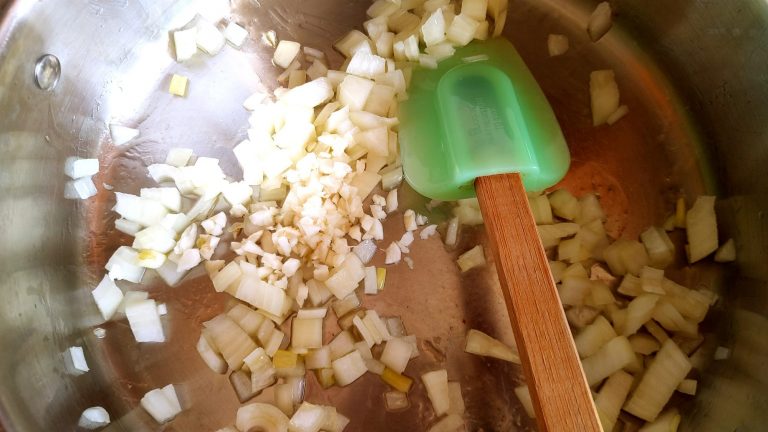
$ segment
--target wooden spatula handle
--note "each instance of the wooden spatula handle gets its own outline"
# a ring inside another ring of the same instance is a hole
[[[594,405],[557,292],[544,249],[540,241],[520,174],[503,174],[478,178],[474,184],[495,259],[498,273],[540,430],[550,432],[589,432],[602,430]]]

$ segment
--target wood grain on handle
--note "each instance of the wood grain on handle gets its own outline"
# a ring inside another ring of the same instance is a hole
[[[477,195],[494,255],[498,273],[534,407],[540,432],[590,432],[602,430],[594,405],[550,270],[545,252],[540,242],[535,223],[522,182],[520,174],[504,174],[478,178],[475,183]]]

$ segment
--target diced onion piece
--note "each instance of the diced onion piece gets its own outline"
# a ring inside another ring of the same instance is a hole
[[[385,404],[386,410],[393,411],[397,411],[402,410],[408,408],[410,404],[406,393],[397,390],[387,391],[384,395]]]
[[[306,402],[302,402],[301,404],[289,421],[289,430],[292,432],[319,432],[326,421],[326,411],[324,407]]]
[[[325,346],[318,349],[309,351],[309,352],[305,357],[305,367],[310,370],[319,369],[325,369],[331,367],[331,352],[329,346]]]
[[[428,17],[421,28],[422,38],[427,47],[436,45],[444,41],[446,37],[446,24],[442,9],[437,9]]]
[[[217,292],[222,292],[233,286],[239,286],[239,282],[242,275],[241,269],[237,262],[232,261],[228,264],[217,273],[212,279],[214,287]]]
[[[234,22],[229,22],[223,33],[227,41],[235,47],[241,47],[249,35],[247,30],[241,26]]]
[[[493,36],[496,37],[500,36],[503,30],[506,20],[508,8],[508,0],[488,0],[488,13],[492,18],[494,22],[494,29]]]
[[[378,293],[377,280],[376,272],[376,268],[372,266],[365,268],[364,293],[369,295],[373,295]]]
[[[618,122],[618,121],[629,113],[629,108],[625,105],[620,105],[606,120],[607,125],[612,125]]]
[[[179,168],[186,166],[193,155],[193,150],[188,148],[171,148],[166,157],[165,163],[172,166]]]
[[[222,356],[232,370],[240,369],[243,363],[244,358],[256,349],[256,345],[246,332],[230,318],[226,315],[222,314],[204,323],[206,333],[209,337],[209,341]]]
[[[281,102],[284,102],[290,105],[303,107],[314,108],[328,101],[334,95],[333,88],[328,79],[324,77],[320,77],[311,81],[293,88],[281,98]]]
[[[462,273],[466,272],[474,268],[484,266],[486,263],[485,256],[481,245],[476,245],[475,247],[464,253],[457,258],[457,263]]]
[[[411,357],[412,349],[411,345],[407,342],[398,338],[391,338],[386,344],[379,360],[390,369],[400,374],[404,371]]]
[[[681,416],[676,408],[671,408],[663,413],[654,421],[646,424],[637,431],[639,432],[675,432],[677,431],[681,421]]]
[[[85,409],[82,413],[78,421],[78,426],[87,429],[95,429],[106,426],[110,423],[110,417],[107,411],[102,406],[95,406]]]
[[[569,192],[563,189],[559,189],[548,196],[554,214],[562,218],[569,220],[573,220],[580,216],[581,210],[580,202]]]
[[[105,275],[101,281],[92,292],[92,295],[97,306],[104,320],[110,320],[117,310],[123,299],[123,294],[120,289],[108,275]]]
[[[515,388],[514,390],[515,394],[518,398],[526,413],[530,418],[535,418],[536,414],[533,407],[533,404],[529,389],[527,385],[523,385]]]
[[[177,272],[182,272],[190,270],[198,265],[202,260],[201,254],[199,249],[188,249],[183,252],[177,263]]]
[[[121,218],[115,220],[115,227],[117,230],[129,235],[133,236],[142,229],[141,225],[137,223],[126,219]]]
[[[694,396],[697,391],[698,381],[691,379],[686,379],[681,382],[677,388],[677,391],[689,395]]]
[[[460,415],[456,414],[450,414],[445,417],[441,419],[436,423],[429,428],[427,432],[451,432],[459,430],[464,428],[464,420]]]
[[[170,81],[169,88],[169,93],[175,96],[184,97],[186,96],[188,87],[189,80],[187,77],[176,74],[173,74]]]
[[[126,304],[125,313],[130,325],[133,334],[137,342],[164,342],[165,338],[162,325],[155,300],[147,299]]]
[[[332,367],[336,383],[341,386],[345,386],[350,384],[367,372],[367,367],[359,351],[355,350],[337,359],[332,362]]]
[[[152,250],[144,249],[146,250],[140,250],[138,256],[138,265],[142,267],[154,269],[158,269],[163,265],[166,260],[166,256],[162,253]]]
[[[399,246],[398,246],[396,242],[393,242],[387,247],[386,251],[385,264],[396,264],[400,262],[401,258],[401,250]]]
[[[353,292],[357,287],[360,281],[364,280],[365,274],[364,267],[362,261],[354,254],[348,254],[341,266],[337,268],[325,283],[326,287],[339,299],[343,299]]]
[[[619,109],[619,100],[620,96],[618,87],[616,83],[613,70],[599,70],[593,71],[590,75],[590,92],[593,126],[598,126],[606,123],[609,117]]]
[[[352,75],[347,75],[339,85],[338,92],[338,99],[344,106],[348,106],[351,111],[359,111],[363,109],[374,87],[374,82],[364,78]]]
[[[381,375],[382,380],[393,388],[399,391],[404,393],[408,393],[413,383],[412,379],[406,376],[397,373],[388,368],[385,368]]]
[[[346,70],[347,73],[365,78],[372,78],[377,75],[385,72],[385,59],[377,55],[362,51],[358,51],[353,55],[348,64]]]
[[[171,420],[182,411],[174,386],[170,384],[160,389],[155,389],[150,391],[143,396],[140,402],[141,406],[159,423],[165,423]]]
[[[226,372],[228,368],[227,364],[220,354],[213,349],[203,334],[201,334],[196,346],[197,350],[205,364],[215,373],[222,374]]]
[[[307,318],[309,319],[294,318],[292,323],[291,342],[292,348],[299,349],[316,349],[322,347],[323,325],[323,318]]]
[[[622,369],[630,363],[635,360],[635,354],[627,338],[623,336],[619,336],[604,344],[594,355],[582,359],[582,366],[589,385],[593,386],[617,371]]]
[[[620,370],[609,377],[595,397],[595,406],[604,431],[612,431],[615,425],[622,407],[626,400],[633,382],[633,376],[625,372]]]
[[[445,237],[445,241],[444,241],[447,246],[451,247],[456,245],[458,241],[458,237],[459,221],[458,217],[454,217],[449,221]]]
[[[581,358],[589,357],[597,352],[609,341],[617,336],[613,328],[607,320],[602,316],[598,316],[593,323],[587,326],[574,337],[574,343]]]
[[[718,249],[718,235],[715,210],[715,201],[717,199],[713,196],[700,196],[686,215],[686,231],[688,242],[688,255],[690,263],[695,263]]]
[[[193,27],[185,30],[174,31],[173,34],[174,47],[176,56],[176,61],[180,62],[188,60],[196,54],[198,48],[196,40],[197,36],[197,27]]]
[[[387,170],[381,174],[382,189],[389,191],[393,190],[399,186],[402,182],[404,176],[402,167],[399,166],[394,168]]]
[[[112,139],[113,144],[117,146],[121,146],[128,143],[134,139],[139,136],[140,132],[138,129],[128,127],[113,123],[109,125],[110,135]]]
[[[472,41],[480,23],[469,16],[462,13],[454,18],[447,30],[447,39],[459,46],[464,46],[468,44]]]
[[[461,8],[461,13],[477,21],[485,20],[488,7],[488,0],[463,0]]]
[[[721,263],[732,262],[736,260],[736,249],[734,240],[731,238],[726,241],[717,251],[715,255],[714,260]]]
[[[90,370],[86,361],[84,353],[83,348],[79,346],[75,346],[68,348],[68,366],[70,363],[73,369],[72,372],[76,374],[81,374],[89,371]]]
[[[547,42],[549,56],[552,57],[559,56],[564,54],[568,51],[569,47],[569,42],[568,38],[564,35],[556,34],[549,34]]]
[[[289,418],[279,409],[273,405],[261,403],[252,403],[239,408],[237,412],[235,426],[240,431],[288,432]]]
[[[332,341],[328,344],[331,354],[331,358],[334,360],[338,359],[351,352],[355,349],[355,342],[350,332],[345,330],[336,335]]]
[[[516,350],[478,330],[470,329],[467,335],[465,347],[465,352],[477,355],[486,356],[495,358],[515,363],[520,365],[520,359]]]
[[[288,68],[297,56],[301,48],[300,43],[292,41],[281,40],[278,44],[273,56],[273,63],[278,66],[284,69]]]
[[[433,407],[436,416],[441,416],[449,410],[450,406],[450,400],[448,392],[448,386],[447,371],[444,369],[428,372],[422,375],[421,378]]]
[[[70,157],[66,159],[65,164],[64,171],[66,175],[73,179],[78,179],[84,177],[89,177],[98,173],[99,169],[99,159],[83,159],[75,157]]]
[[[654,267],[664,269],[674,261],[675,253],[674,245],[664,229],[657,227],[651,227],[642,233],[640,237],[648,253],[649,259],[649,264]]]
[[[624,239],[619,239],[607,247],[603,252],[603,256],[610,269],[612,274],[620,276],[627,274],[639,275],[643,267],[647,265],[649,259],[645,248],[642,243],[635,241]]]
[[[248,368],[251,374],[251,387],[253,392],[257,393],[274,384],[276,379],[274,368],[272,362],[263,348],[259,347],[244,358],[244,363]]]
[[[604,36],[609,31],[612,26],[612,11],[609,2],[600,2],[591,15],[588,24],[587,31],[592,41],[596,42]]]
[[[676,389],[685,378],[692,367],[688,358],[670,338],[663,344],[661,349],[642,377],[629,400],[624,406],[624,410],[646,421],[654,421],[667,403]]]
[[[168,213],[167,208],[157,201],[139,197],[134,195],[115,192],[116,200],[116,204],[113,210],[120,214],[125,219],[135,222],[144,226],[151,226],[160,223]]]
[[[93,182],[91,177],[83,177],[78,179],[69,181],[65,184],[64,193],[64,197],[67,199],[87,199],[96,195],[97,191],[95,184]]]
[[[343,55],[348,58],[352,56],[357,50],[366,49],[370,52],[370,39],[363,33],[357,30],[352,30],[340,40],[334,44],[334,47]],[[366,48],[360,48],[367,46]]]

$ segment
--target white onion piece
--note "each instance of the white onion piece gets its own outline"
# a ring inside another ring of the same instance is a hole
[[[589,35],[592,42],[596,42],[604,36],[609,31],[612,26],[612,11],[609,2],[600,2],[597,6],[590,17],[587,29]]]
[[[92,291],[92,295],[97,306],[104,320],[110,320],[117,310],[123,299],[123,294],[120,289],[108,275],[105,275],[104,277],[94,290]]]
[[[477,355],[493,357],[499,359],[515,363],[520,365],[520,360],[515,348],[510,347],[486,334],[474,329],[470,329],[467,335],[465,347],[465,352]]]
[[[294,60],[300,51],[301,45],[297,42],[281,40],[278,44],[273,56],[273,60],[274,64],[284,69],[288,68]]]
[[[400,262],[402,254],[400,247],[398,246],[396,242],[392,242],[387,248],[386,251],[385,264],[389,265],[392,264],[396,264]]]
[[[412,349],[411,345],[407,342],[398,338],[392,338],[386,344],[379,360],[392,370],[400,374],[404,372],[411,357]]]
[[[363,264],[356,254],[348,254],[341,266],[337,268],[329,278],[325,282],[326,287],[339,299],[343,299],[355,290],[360,282],[365,278],[365,272]]]
[[[174,247],[176,243],[175,238],[175,232],[160,225],[153,225],[136,233],[132,247],[137,250],[151,250],[159,252],[163,254],[169,253]],[[141,257],[137,256],[137,260],[141,261]]]
[[[321,348],[323,336],[323,318],[294,318],[292,323],[291,340],[291,347],[294,349],[316,349]]]
[[[514,391],[516,395],[520,401],[527,415],[531,418],[535,418],[536,416],[533,406],[532,400],[529,389],[527,385],[523,385],[515,388]]]
[[[437,225],[429,225],[425,227],[424,227],[420,233],[420,235],[419,235],[422,240],[426,240],[437,232]]]
[[[196,346],[196,348],[202,359],[211,370],[219,374],[225,374],[228,368],[227,364],[221,355],[213,349],[203,334],[201,334]]]
[[[161,187],[157,188],[142,188],[140,191],[140,197],[158,202],[164,206],[169,210],[178,213],[181,207],[181,195],[178,189],[173,187]]]
[[[436,416],[441,416],[447,412],[450,406],[450,400],[448,394],[448,386],[447,371],[444,369],[424,373],[421,377],[427,392],[428,397],[431,402]]]
[[[180,62],[188,60],[196,54],[197,50],[197,44],[196,40],[197,34],[197,27],[193,27],[185,30],[174,31],[173,34],[174,47],[176,56],[176,61]]]
[[[582,360],[582,366],[589,385],[593,386],[617,371],[622,369],[636,359],[635,354],[627,338],[623,336],[618,336],[607,343],[594,354]]]
[[[89,177],[98,173],[99,169],[99,159],[83,159],[75,157],[68,157],[65,161],[64,173],[72,179],[78,179],[84,177]]]
[[[448,226],[446,232],[445,240],[445,244],[450,247],[456,245],[458,241],[458,237],[459,221],[458,217],[454,217],[449,221]]]
[[[552,57],[559,56],[564,54],[568,51],[569,47],[569,41],[567,37],[563,35],[555,34],[549,34],[547,42],[549,56]]]
[[[121,146],[133,140],[140,135],[140,130],[128,127],[113,123],[109,125],[110,134],[112,139],[113,144],[117,146]]]
[[[627,412],[647,421],[655,420],[678,386],[690,371],[692,366],[688,358],[672,340],[668,339],[645,372],[630,398],[623,408]]]
[[[78,179],[69,181],[65,184],[64,191],[64,197],[67,199],[87,199],[97,194],[97,190],[95,185],[93,182],[91,177],[83,177]]]
[[[137,223],[126,219],[121,218],[115,220],[115,227],[117,230],[129,235],[133,236],[142,229],[141,225]]]
[[[160,389],[151,390],[143,396],[140,402],[141,406],[159,423],[165,423],[171,420],[182,411],[174,386],[170,384]]]
[[[333,361],[332,366],[336,383],[340,386],[345,386],[350,384],[367,372],[367,367],[359,351],[355,350]]]
[[[378,294],[377,277],[376,272],[376,268],[372,266],[365,268],[364,289],[364,293],[368,295],[373,295]]]
[[[123,218],[140,224],[144,226],[149,226],[159,224],[168,213],[167,209],[160,203],[155,201],[139,197],[134,195],[116,192],[116,204],[113,210],[120,214]]]
[[[718,235],[715,210],[715,204],[716,198],[713,196],[700,196],[686,215],[686,232],[688,240],[688,254],[690,263],[695,263],[718,249]]]
[[[408,408],[410,404],[408,399],[407,394],[402,392],[393,390],[386,392],[384,396],[386,409],[392,411],[397,411]]]
[[[130,247],[124,246],[120,246],[110,258],[105,266],[109,276],[113,280],[124,280],[135,283],[140,283],[146,269],[138,265],[138,251]]]
[[[326,420],[326,410],[321,406],[311,404],[303,401],[289,421],[289,430],[293,432],[319,432]]]
[[[723,263],[726,262],[732,262],[736,260],[736,248],[734,240],[731,238],[726,241],[717,251],[714,258],[715,261]]]
[[[182,253],[177,262],[177,266],[176,270],[178,274],[190,270],[200,264],[202,260],[201,254],[199,249],[188,249]]]
[[[606,120],[607,125],[612,125],[618,122],[618,121],[629,113],[629,109],[627,105],[620,105]]]
[[[195,37],[196,44],[200,50],[212,56],[218,54],[224,46],[226,42],[224,35],[221,33],[215,25],[205,20],[199,20],[196,26],[197,31]]]
[[[614,73],[612,70],[593,71],[590,75],[590,97],[593,122],[593,126],[598,126],[607,123],[608,118],[618,110],[620,96],[618,87],[615,80]]]
[[[436,45],[444,41],[446,37],[446,25],[442,9],[437,9],[428,17],[421,28],[422,39],[423,39],[427,47]]]
[[[481,245],[478,245],[473,248],[459,256],[457,263],[462,273],[466,272],[474,268],[484,266],[486,263],[485,256]]]
[[[234,22],[229,22],[223,33],[227,41],[235,47],[241,47],[249,35],[247,30],[241,26]]]
[[[250,275],[244,275],[241,279],[235,295],[235,297],[269,313],[280,316],[283,315],[283,310],[284,306],[287,301],[287,296],[283,290]]]
[[[628,395],[634,379],[631,375],[624,371],[618,371],[609,377],[594,398],[599,418],[604,430],[613,430],[619,415],[621,408],[624,404]]]
[[[189,271],[178,271],[178,265],[170,260],[166,259],[161,266],[155,269],[155,271],[165,283],[169,286],[176,286],[186,275]]]
[[[164,342],[165,338],[162,325],[155,300],[146,299],[133,302],[126,304],[125,313],[130,325],[130,327],[137,342]]]
[[[72,372],[76,374],[82,374],[90,370],[86,361],[84,353],[83,348],[79,346],[75,346],[68,348],[68,365],[72,365]]]
[[[465,424],[463,419],[460,415],[456,414],[449,414],[429,428],[428,432],[451,432],[460,430],[464,428]]]
[[[107,411],[103,407],[95,406],[85,409],[82,413],[78,421],[78,426],[87,429],[96,429],[108,425],[110,422],[110,417]]]
[[[373,90],[374,82],[364,78],[351,75],[347,75],[339,85],[338,92],[338,99],[344,106],[348,106],[351,111],[359,111],[363,109],[372,90]]]
[[[126,307],[130,304],[140,301],[148,299],[149,294],[145,291],[126,291],[123,300],[118,309],[118,312],[124,314]]]
[[[253,403],[239,408],[237,412],[235,425],[239,431],[288,432],[289,418],[275,406],[269,404],[259,403]]]

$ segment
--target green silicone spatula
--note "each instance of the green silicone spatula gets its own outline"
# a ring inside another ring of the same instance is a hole
[[[402,160],[406,180],[419,193],[433,199],[452,200],[477,196],[493,250],[499,276],[535,410],[540,430],[557,432],[570,431],[590,432],[602,430],[559,299],[555,284],[528,205],[526,190],[539,191],[556,184],[566,173],[570,160],[568,149],[557,121],[543,93],[511,43],[501,38],[460,47],[453,57],[440,63],[437,70],[420,69],[414,72],[409,89],[409,99],[400,106],[400,136]]]

